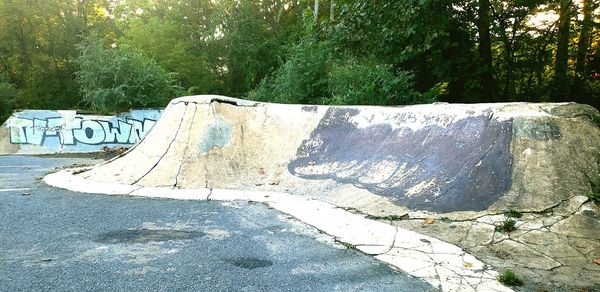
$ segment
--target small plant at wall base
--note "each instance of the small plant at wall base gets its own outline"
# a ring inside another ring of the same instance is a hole
[[[517,276],[512,270],[506,269],[498,276],[497,280],[504,285],[509,286],[521,286],[523,285],[523,281],[519,278]]]

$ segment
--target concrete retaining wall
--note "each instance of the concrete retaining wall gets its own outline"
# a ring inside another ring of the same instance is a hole
[[[161,116],[162,110],[154,109],[150,110],[136,110],[112,116],[103,116],[83,114],[71,110],[61,111],[39,110],[26,110],[14,112],[0,128],[0,154],[41,154],[64,153],[80,153],[101,151],[103,147],[128,147],[140,141],[152,128]]]

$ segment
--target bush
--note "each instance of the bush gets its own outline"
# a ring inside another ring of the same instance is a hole
[[[79,65],[79,69],[76,73],[76,78],[83,96],[82,102],[91,109],[103,113],[114,111],[123,111],[135,107],[162,107],[172,98],[177,96],[183,90],[174,84],[172,76],[164,70],[151,59],[136,53],[127,47],[117,48],[104,48],[101,38],[89,37],[77,46],[79,55],[74,61]]]
[[[248,97],[253,100],[286,103],[321,103],[320,98],[326,95],[327,85],[327,77],[328,67],[330,67],[331,57],[327,43],[318,41],[315,37],[303,37],[300,42],[289,49],[288,59],[273,73],[262,80],[258,87],[249,93]]]
[[[501,224],[495,227],[495,230],[499,232],[505,233],[509,233],[516,230],[516,225],[517,221],[513,219],[505,219]]]
[[[352,59],[348,62],[334,67],[328,77],[328,84],[331,95],[328,103],[333,104],[360,105],[362,104],[377,105],[413,104],[418,102],[420,95],[412,89],[412,85],[413,75],[409,72],[402,71],[394,74],[392,66],[382,65],[378,65],[373,62],[359,62],[356,60]]]
[[[391,66],[378,63],[374,60],[368,59],[347,58],[335,53],[333,48],[329,42],[320,40],[313,34],[307,34],[297,43],[289,48],[286,61],[276,70],[262,81],[257,87],[248,94],[249,99],[261,101],[285,103],[322,104],[351,105],[393,105],[423,103],[434,102],[439,95],[445,94],[447,84],[443,83],[437,85],[426,93],[419,93],[413,89],[413,73],[405,71],[396,71]]]
[[[501,283],[507,286],[521,286],[523,285],[523,281],[519,278],[517,276],[514,272],[508,269],[506,269],[498,276],[497,280]]]
[[[7,81],[7,79],[0,75],[0,124],[2,124],[11,114],[15,107],[15,104],[18,97],[19,93],[15,86]]]

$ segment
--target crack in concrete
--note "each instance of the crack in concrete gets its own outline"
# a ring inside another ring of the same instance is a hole
[[[174,105],[183,103],[187,105],[188,104],[190,103],[198,105],[203,105],[207,104],[220,103],[227,104],[239,107],[258,107],[259,103],[257,102],[250,101],[246,100],[241,100],[232,98],[224,97],[213,97],[206,101],[208,102],[191,101],[189,100],[185,101],[181,100],[175,101],[171,101],[170,104]]]
[[[176,131],[174,135],[167,148],[154,165],[144,174],[138,179],[134,181],[131,185],[135,185],[136,184],[140,181],[159,165],[159,164],[169,151],[175,141],[180,130],[181,126],[183,123],[183,118],[181,118]],[[188,109],[188,107],[186,106],[182,115],[182,117],[184,116]]]
[[[185,158],[181,160],[178,169],[177,173],[175,177],[175,182],[173,186],[174,188],[177,187],[179,176],[181,173],[183,166],[184,161],[188,154],[190,143],[186,143],[183,156]],[[194,105],[194,110],[190,124],[188,130],[188,135],[185,141],[189,141],[191,136],[192,129],[194,124],[193,122],[194,122],[197,110],[197,105]]]
[[[212,199],[210,199],[211,194],[212,196],[213,190],[212,188],[208,188],[209,192],[206,199],[207,201]]]

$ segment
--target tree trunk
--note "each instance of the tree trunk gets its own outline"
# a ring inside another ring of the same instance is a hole
[[[576,65],[575,70],[577,77],[585,75],[585,67],[586,57],[589,45],[589,41],[591,29],[592,15],[592,0],[584,0],[583,13],[583,21],[579,37],[577,55]]]
[[[555,63],[554,69],[555,73],[555,80],[558,86],[562,88],[565,84],[566,79],[567,75],[568,53],[569,36],[570,18],[570,11],[572,3],[572,0],[560,0],[560,11],[559,15],[558,36],[558,40]]]
[[[313,11],[315,22],[318,22],[319,10],[319,0],[315,0],[314,7],[314,11]]]
[[[485,101],[496,101],[495,86],[495,82],[493,77],[490,32],[491,19],[490,12],[490,4],[489,0],[479,0],[479,12],[478,10],[479,17],[478,22],[479,44],[479,55],[481,70],[481,83]]]
[[[330,0],[330,21],[333,22],[334,20],[334,9],[335,5],[334,0]]]

